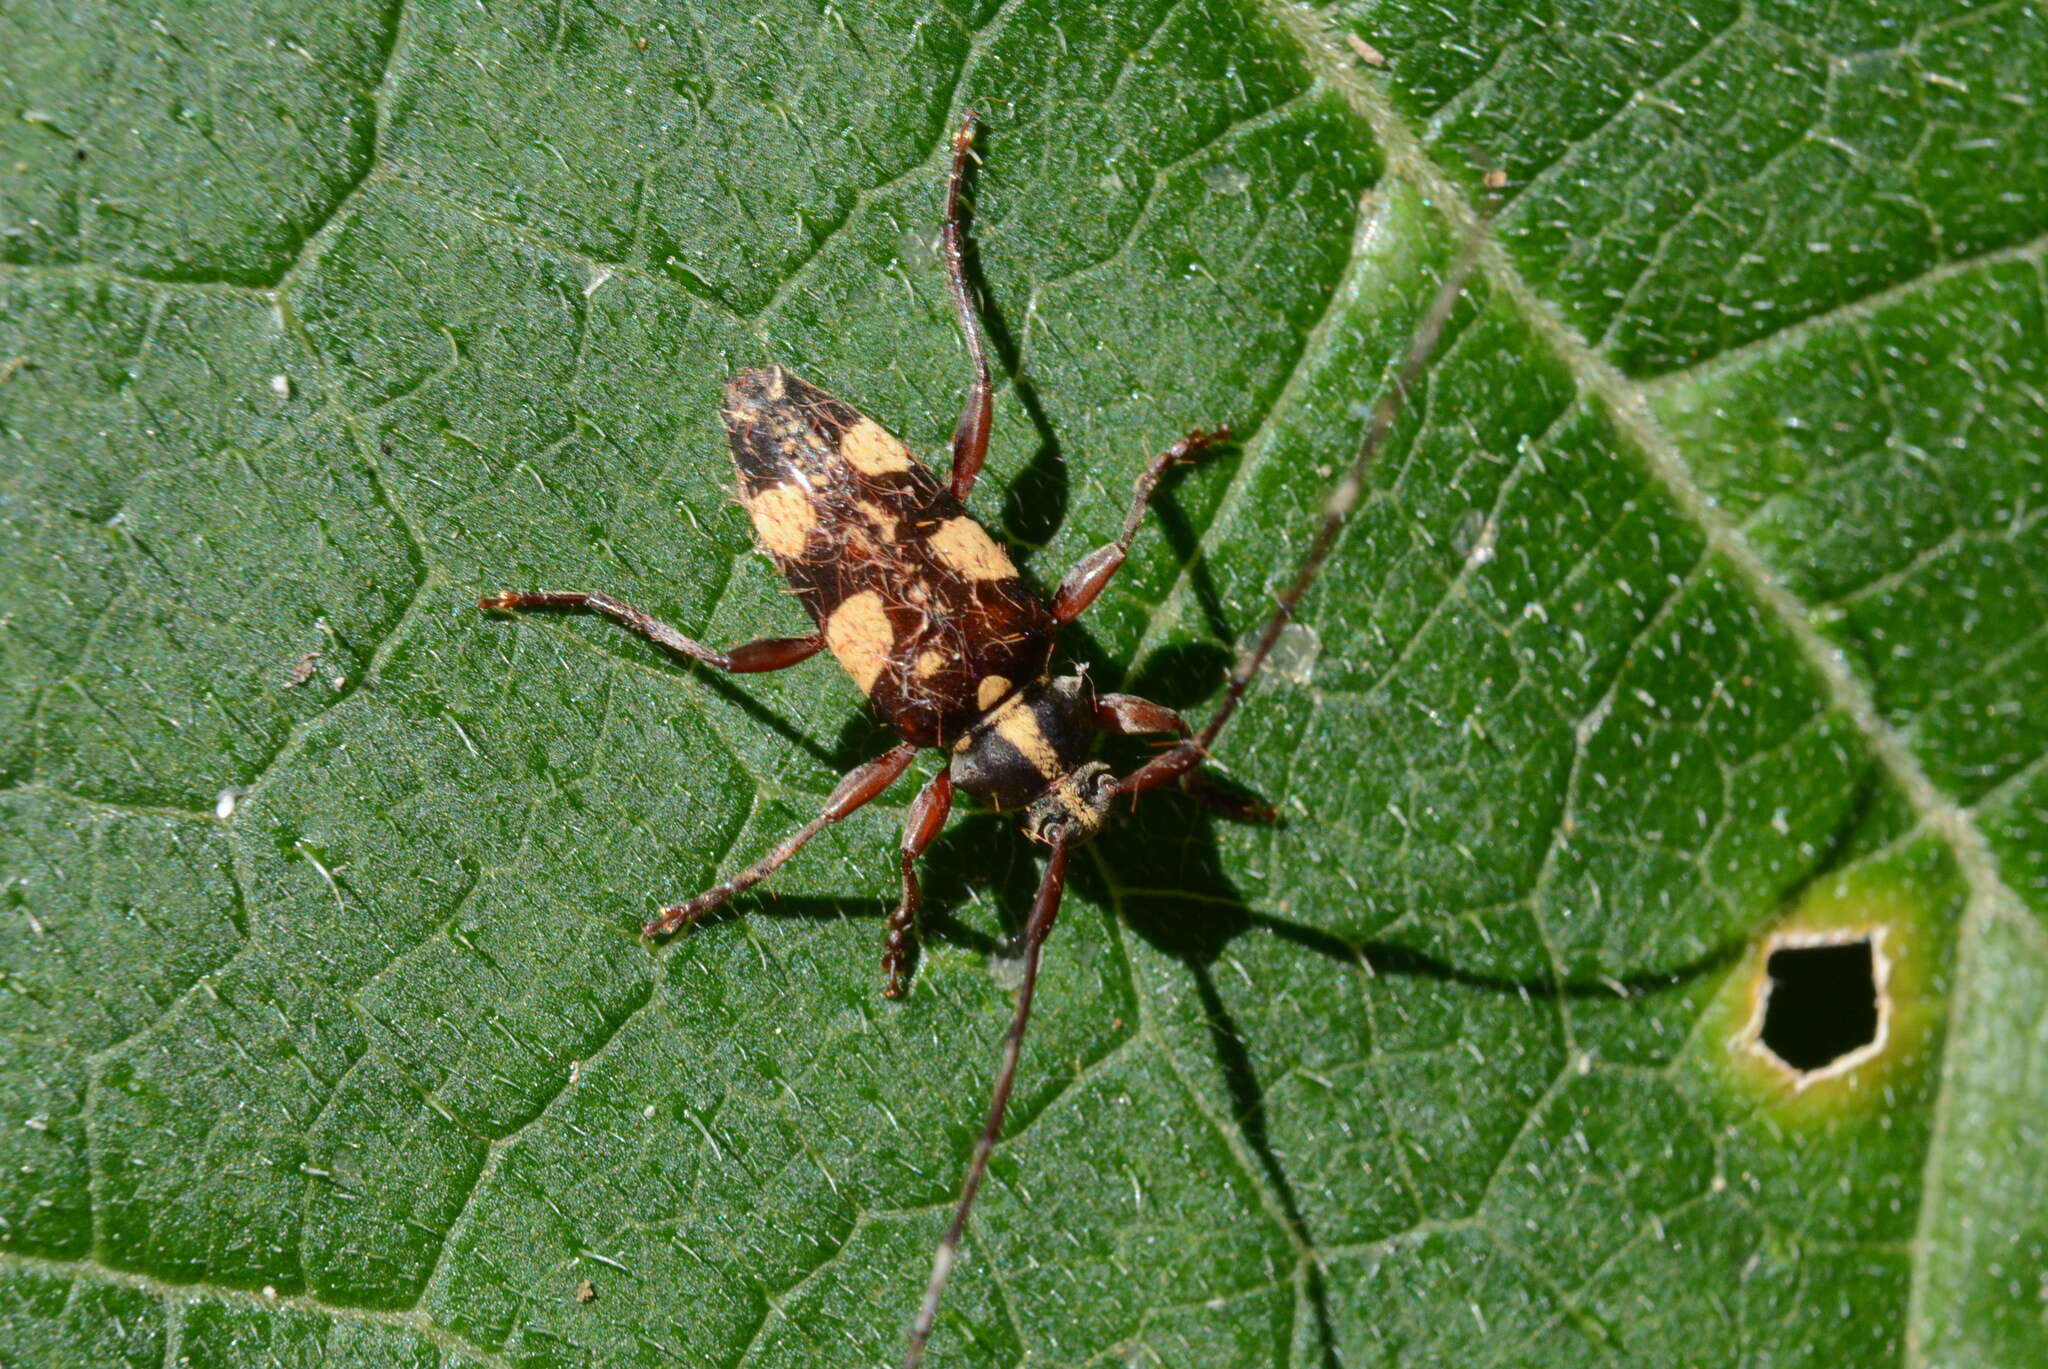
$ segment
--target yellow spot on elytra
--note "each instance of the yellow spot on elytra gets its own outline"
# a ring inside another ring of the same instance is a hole
[[[929,542],[934,552],[947,566],[968,579],[993,580],[1015,578],[1018,572],[1007,554],[973,518],[963,516],[945,520],[930,534]]]
[[[803,490],[792,484],[778,484],[761,491],[745,503],[762,546],[776,556],[792,560],[801,557],[816,519],[811,500]]]
[[[976,704],[983,709],[989,709],[1012,688],[1012,682],[1006,678],[998,675],[993,675],[982,678],[977,687]]]
[[[921,677],[928,677],[937,673],[947,663],[945,654],[935,649],[927,649],[920,653],[915,662],[915,673]]]
[[[879,593],[870,589],[850,597],[835,610],[824,627],[828,647],[864,694],[871,693],[894,644],[894,633]]]
[[[854,468],[864,474],[877,476],[907,470],[913,465],[913,458],[903,443],[872,420],[864,417],[842,435],[840,446],[841,453]]]

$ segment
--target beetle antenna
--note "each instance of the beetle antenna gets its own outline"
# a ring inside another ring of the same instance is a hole
[[[1020,1059],[1023,1039],[1032,1007],[1041,950],[1057,916],[1063,892],[1069,848],[1065,842],[1055,842],[1031,909],[1024,932],[1024,973],[1013,1020],[1005,1040],[1002,1061],[991,1096],[988,1114],[974,1151],[951,1222],[938,1244],[924,1298],[909,1337],[902,1369],[918,1369],[935,1322],[941,1297],[956,1261],[964,1230],[1005,1118]]]
[[[1337,536],[1362,495],[1367,475],[1399,416],[1406,399],[1423,374],[1464,291],[1484,240],[1487,221],[1484,217],[1468,229],[1460,251],[1417,327],[1394,381],[1375,406],[1352,463],[1326,501],[1310,549],[1249,654],[1232,670],[1226,694],[1213,716],[1192,743],[1197,755],[1206,755],[1326,561]]]

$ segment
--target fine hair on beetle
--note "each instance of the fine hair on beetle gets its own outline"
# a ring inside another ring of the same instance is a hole
[[[1007,552],[966,509],[990,441],[993,383],[965,265],[962,196],[977,115],[968,109],[957,125],[945,198],[943,241],[947,286],[972,372],[944,483],[876,420],[777,365],[741,371],[727,385],[722,408],[739,494],[760,544],[813,622],[813,632],[714,650],[603,591],[501,591],[478,600],[484,611],[575,610],[597,613],[681,656],[726,673],[786,670],[828,650],[901,740],[844,775],[816,815],[751,865],[709,889],[664,908],[644,929],[649,937],[672,933],[769,877],[816,835],[886,792],[928,747],[946,759],[908,807],[898,853],[901,895],[888,921],[882,949],[883,994],[904,995],[923,892],[916,864],[946,825],[957,790],[1016,817],[1023,834],[1049,851],[1023,930],[1023,975],[986,1115],[911,1329],[903,1364],[919,1366],[1012,1093],[1044,943],[1058,914],[1071,850],[1100,832],[1117,803],[1169,784],[1233,820],[1271,821],[1274,810],[1207,783],[1204,768],[1212,746],[1318,573],[1362,489],[1366,472],[1446,325],[1472,267],[1479,233],[1475,228],[1421,320],[1396,376],[1373,410],[1353,461],[1324,505],[1309,550],[1252,647],[1232,670],[1220,705],[1199,733],[1174,710],[1134,695],[1096,692],[1082,668],[1055,669],[1059,632],[1089,608],[1122,567],[1162,475],[1229,439],[1229,429],[1196,430],[1152,457],[1138,477],[1119,536],[1081,558],[1045,602],[1024,582]],[[1092,754],[1100,736],[1170,736],[1171,744],[1123,776]]]

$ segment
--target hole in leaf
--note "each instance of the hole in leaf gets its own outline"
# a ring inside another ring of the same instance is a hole
[[[1759,1035],[1762,1045],[1787,1067],[1804,1075],[1822,1071],[1872,1046],[1880,1038],[1881,1008],[1877,953],[1870,936],[1850,940],[1823,944],[1783,944],[1769,954],[1766,964],[1769,982]]]

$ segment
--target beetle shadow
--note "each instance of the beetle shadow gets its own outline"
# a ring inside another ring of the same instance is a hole
[[[1065,519],[1071,497],[1071,476],[1062,448],[1038,402],[1035,390],[1021,373],[1012,372],[1012,387],[1040,436],[1040,445],[1028,463],[1014,476],[1004,496],[999,517],[1003,540],[1019,554],[1019,560],[1028,564],[1032,554],[1049,543]]]
[[[720,672],[686,660],[682,667],[696,678],[696,682],[717,695],[740,713],[822,764],[843,773],[894,744],[894,736],[872,718],[872,710],[860,709],[860,718],[874,724],[865,728],[843,727],[839,739],[829,748],[805,733],[782,715]],[[863,751],[875,735],[885,735],[890,739]]]
[[[856,767],[874,759],[902,742],[903,738],[884,722],[873,707],[863,706],[852,711],[841,727],[835,743],[821,758],[837,772],[842,775]]]
[[[1204,547],[1206,529],[1196,528],[1179,501],[1170,497],[1154,497],[1147,516],[1156,522],[1178,564],[1185,567],[1188,586],[1210,636],[1220,642],[1234,641],[1236,635],[1211,571]],[[1227,489],[1244,457],[1242,444],[1233,440],[1200,457],[1200,465],[1210,470],[1230,465],[1230,473],[1211,477],[1220,480]],[[1160,482],[1160,494],[1165,495],[1189,469],[1179,466]]]

